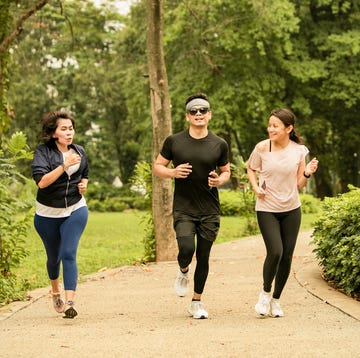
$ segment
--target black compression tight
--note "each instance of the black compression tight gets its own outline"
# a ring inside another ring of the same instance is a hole
[[[277,300],[280,296],[289,276],[293,254],[295,247],[301,220],[301,209],[299,208],[288,212],[276,213],[258,211],[257,216],[259,227],[265,243],[267,254],[263,267],[263,289],[267,292],[271,292],[272,283],[275,278],[275,285],[273,295]]]
[[[194,277],[194,292],[199,294],[203,293],[204,288],[207,278],[209,270],[209,258],[211,249],[213,242],[205,239],[198,235],[197,234],[196,257],[197,262]],[[178,258],[179,267],[183,268],[187,267],[191,263],[195,250],[195,238],[192,236],[184,236],[177,239],[179,249]]]

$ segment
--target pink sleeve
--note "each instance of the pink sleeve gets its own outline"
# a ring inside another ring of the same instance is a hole
[[[308,148],[304,145],[303,146],[303,152],[302,159],[306,158],[306,157],[309,153],[309,152]]]
[[[256,147],[252,152],[248,160],[248,162],[247,166],[251,169],[256,171],[260,171],[261,169],[261,158],[260,154],[257,149]]]

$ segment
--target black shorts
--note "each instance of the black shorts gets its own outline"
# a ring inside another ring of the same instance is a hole
[[[220,215],[209,215],[195,216],[184,214],[180,212],[173,212],[174,222],[174,227],[176,234],[177,238],[188,236],[193,236],[198,235],[207,240],[214,242],[218,234],[220,226]]]

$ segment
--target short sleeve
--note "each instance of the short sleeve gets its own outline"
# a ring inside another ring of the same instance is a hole
[[[221,141],[221,155],[218,162],[218,166],[220,167],[224,166],[229,163],[229,154],[228,145],[226,141],[222,140]]]
[[[300,159],[305,159],[306,157],[309,153],[309,152],[308,148],[304,145],[302,147],[302,158]]]
[[[261,165],[261,157],[257,147],[255,147],[250,156],[248,160],[247,167],[251,169],[256,171],[260,171],[262,166]]]
[[[170,136],[166,138],[163,144],[163,146],[160,152],[161,156],[168,160],[172,160],[172,149],[171,151],[172,143],[172,136]]]

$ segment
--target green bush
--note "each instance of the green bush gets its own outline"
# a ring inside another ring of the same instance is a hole
[[[6,303],[19,297],[19,292],[16,287],[21,285],[13,273],[13,269],[19,266],[22,260],[27,254],[25,247],[26,239],[33,214],[31,210],[33,203],[32,197],[33,182],[21,175],[17,167],[19,162],[28,162],[32,156],[27,147],[26,142],[26,136],[21,133],[14,133],[10,140],[2,139],[0,151],[0,302]]]
[[[233,190],[219,190],[219,195],[221,207],[221,216],[235,216],[246,215],[250,212],[253,213],[255,209],[255,197],[253,191]]]
[[[144,261],[151,262],[156,261],[156,245],[154,224],[152,216],[152,168],[150,164],[144,161],[138,162],[135,168],[134,174],[130,181],[132,185],[132,188],[141,188],[143,192],[144,207],[149,210],[149,213],[144,220],[145,220],[146,224],[145,229],[145,235],[143,239],[144,247]]]
[[[321,200],[317,198],[310,194],[300,194],[301,205],[301,209],[303,214],[315,214],[319,213],[321,206]]]
[[[103,200],[95,199],[91,199],[87,200],[87,204],[90,211],[101,212],[121,212],[129,208],[129,205],[122,201],[122,199],[120,198],[114,197],[116,198],[106,198]]]
[[[221,216],[240,216],[246,218],[246,226],[244,230],[244,235],[253,235],[258,233],[258,227],[256,219],[255,206],[255,196],[253,192],[245,189],[233,190],[219,190],[219,195],[221,211]]]
[[[120,212],[127,209],[148,210],[149,208],[149,200],[142,194],[133,190],[129,186],[125,186],[118,188],[110,184],[92,184],[91,180],[86,194],[86,198],[89,210],[100,212]]]
[[[359,216],[360,210],[360,189],[350,186],[350,191],[333,198],[325,198],[323,205],[323,213],[315,224],[313,236],[313,241],[317,246],[314,250],[324,272],[325,279],[334,283],[337,287],[342,289],[347,294],[358,295],[360,292],[360,224]]]

